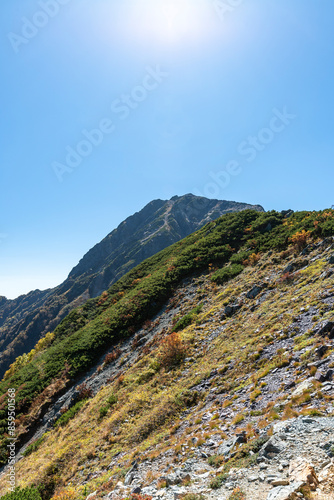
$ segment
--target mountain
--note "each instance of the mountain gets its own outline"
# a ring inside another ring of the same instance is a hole
[[[1,458],[6,463],[10,436],[6,435],[8,406],[6,397],[9,389],[16,389],[16,479],[18,485],[40,490],[18,493],[4,500],[117,499],[151,499],[225,500],[333,499],[334,359],[334,211],[263,213],[247,210],[225,215],[139,264],[98,297],[91,299],[64,318],[50,337],[41,340],[33,351],[15,362],[0,384]],[[4,473],[0,478],[0,495],[8,491],[8,478]]]
[[[74,308],[79,306],[89,299],[99,295],[132,268],[148,257],[185,237],[205,224],[226,213],[252,208],[263,212],[262,206],[226,201],[212,200],[188,194],[180,197],[176,196],[169,200],[153,200],[139,212],[129,217],[99,243],[90,250],[72,270],[66,280],[58,287],[44,291],[35,290],[12,301],[0,296],[0,378],[16,357],[30,351],[39,339],[48,332],[52,332],[63,318]]]

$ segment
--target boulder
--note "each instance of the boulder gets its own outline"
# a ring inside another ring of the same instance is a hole
[[[334,371],[332,370],[334,369],[330,369],[326,370],[319,370],[315,373],[314,378],[320,382],[324,382],[332,379]]]
[[[289,381],[285,383],[284,388],[286,390],[288,390],[294,387],[295,387],[296,384],[295,381]]]
[[[317,335],[322,336],[327,336],[331,339],[333,339],[334,337],[334,322],[330,321],[326,321],[321,324],[320,328],[317,332]]]
[[[258,285],[255,285],[251,290],[247,292],[246,297],[249,299],[253,299],[257,297],[260,292],[261,292],[264,287],[264,285],[262,284]]]
[[[125,477],[124,480],[124,485],[127,486],[131,484],[133,480],[134,476],[134,472],[128,472]]]
[[[179,470],[176,470],[175,472],[161,478],[162,480],[166,481],[167,486],[176,485],[180,484],[184,481],[188,481],[192,480],[190,474],[184,472]]]
[[[291,395],[294,397],[295,396],[299,396],[303,394],[303,392],[311,388],[313,385],[314,378],[312,377],[311,377],[298,384],[296,388],[292,393]]]
[[[331,462],[321,470],[318,476],[319,482],[322,483],[326,482],[327,481],[332,477],[334,476],[334,466],[332,462]]]
[[[282,272],[283,275],[287,273],[291,273],[303,268],[304,267],[306,267],[309,263],[309,261],[305,259],[304,260],[296,261],[289,264]]]
[[[319,485],[319,481],[317,477],[313,467],[302,457],[298,457],[298,458],[294,460],[290,463],[289,470],[289,478],[291,481],[300,482],[304,485],[308,485],[312,491],[315,491],[318,485]]]
[[[138,466],[137,462],[134,462],[132,466],[129,470],[125,476],[124,481],[124,485],[126,486],[130,485],[133,480],[135,475],[135,471],[137,470]]]
[[[320,358],[324,357],[322,356],[332,347],[329,345],[322,345],[315,349],[315,354]]]
[[[334,253],[332,254],[328,257],[327,262],[330,264],[334,264]]]
[[[236,436],[236,442],[242,444],[247,442],[247,436],[246,431],[242,431],[241,433],[237,433]]]
[[[217,451],[218,455],[222,455],[228,457],[232,451],[234,447],[237,442],[237,438],[234,437],[224,441],[219,447]]]
[[[139,487],[135,487],[131,492],[131,494],[140,494],[141,492],[141,487],[137,486]]]
[[[303,485],[303,483],[301,482],[295,482],[297,483],[292,483],[287,486],[279,486],[275,487],[268,493],[267,498],[266,500],[290,500],[292,495],[298,491]]]
[[[274,435],[264,444],[260,450],[259,455],[259,456],[263,456],[266,458],[270,459],[282,452],[286,447],[286,445],[284,442]]]
[[[232,316],[241,308],[241,304],[229,304],[231,305],[227,305],[224,309],[224,311],[223,318],[224,316],[228,317]]]

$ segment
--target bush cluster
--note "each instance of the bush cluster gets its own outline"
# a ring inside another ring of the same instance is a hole
[[[1,497],[3,500],[42,500],[41,496],[38,490],[34,487],[24,488],[22,489],[19,487],[12,492],[10,492],[6,494]]]

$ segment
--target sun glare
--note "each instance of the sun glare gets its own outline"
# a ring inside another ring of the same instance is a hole
[[[211,32],[209,27],[212,13],[206,2],[199,0],[138,0],[138,4],[132,11],[136,19],[133,35],[134,36],[144,42],[148,41],[152,43],[163,44],[186,43],[200,41]]]
[[[198,40],[204,36],[207,31],[208,23],[207,15],[210,13],[208,6],[199,1],[189,0],[155,0],[150,2],[151,6],[148,5],[147,11],[144,16],[145,22],[143,36],[150,36],[160,42],[177,43],[184,40],[190,42]]]

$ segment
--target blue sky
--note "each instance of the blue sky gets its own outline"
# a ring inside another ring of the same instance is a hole
[[[332,0],[227,0],[12,0],[0,4],[0,24],[2,75],[1,151],[0,294],[12,298],[36,288],[43,289],[60,284],[85,252],[127,217],[153,199],[165,199],[190,192],[216,198],[262,204],[267,209],[323,209],[334,204],[332,181],[334,99],[333,87],[334,36],[332,26],[334,7]]]

